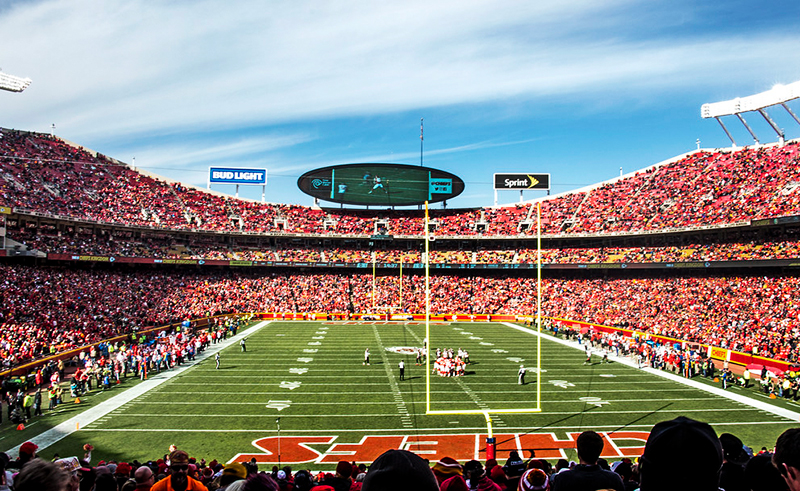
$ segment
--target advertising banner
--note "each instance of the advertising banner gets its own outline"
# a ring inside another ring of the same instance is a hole
[[[494,173],[494,190],[516,190],[537,189],[550,190],[550,174],[502,173]]]
[[[209,183],[220,184],[240,184],[265,185],[267,181],[267,169],[243,168],[231,168],[209,167]]]

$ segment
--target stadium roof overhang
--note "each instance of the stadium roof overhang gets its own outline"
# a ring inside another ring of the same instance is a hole
[[[753,95],[720,102],[703,104],[701,108],[701,117],[706,118],[713,118],[717,120],[735,147],[736,143],[720,118],[724,116],[735,115],[746,128],[757,145],[759,141],[752,129],[743,118],[742,113],[747,112],[758,112],[776,132],[781,143],[784,141],[784,133],[770,117],[766,112],[766,108],[778,105],[783,107],[800,126],[800,120],[785,103],[791,100],[800,98],[800,81],[785,85],[776,85],[770,90]]]

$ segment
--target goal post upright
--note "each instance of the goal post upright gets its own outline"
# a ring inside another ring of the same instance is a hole
[[[401,253],[399,267],[399,308],[402,313],[403,306],[403,261],[404,257]]]
[[[403,308],[403,267],[404,257],[401,256],[399,264],[399,305],[385,305],[377,306],[377,293],[378,289],[377,282],[377,254],[374,250],[371,257],[372,259],[372,289],[371,293],[372,299],[372,308],[373,312],[377,312],[378,309],[387,309],[393,314],[395,310],[402,312]]]
[[[429,269],[429,224],[428,201],[425,201],[425,218],[424,222],[425,252],[424,264],[425,274],[425,331],[426,335],[425,339],[427,340],[425,348],[426,352],[426,413],[430,414],[430,378],[431,374],[430,361],[430,296]]]
[[[537,388],[537,407],[541,409],[541,311],[541,296],[542,292],[541,283],[541,209],[541,202],[537,202],[537,303],[536,307],[537,313],[536,317],[537,329]]]

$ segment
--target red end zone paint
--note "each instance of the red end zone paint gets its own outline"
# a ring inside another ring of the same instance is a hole
[[[485,449],[486,434],[449,434],[445,435],[382,436],[366,436],[356,443],[333,443],[340,437],[334,436],[282,436],[279,441],[277,436],[265,437],[251,443],[264,453],[240,453],[228,462],[245,462],[254,457],[259,464],[277,464],[280,450],[280,462],[286,464],[317,463],[334,464],[341,460],[371,462],[388,449],[404,449],[416,453],[434,463],[446,455],[459,461],[486,460]],[[552,459],[567,458],[565,450],[575,448],[575,440],[581,432],[568,432],[565,439],[560,439],[553,433],[511,434],[495,434],[497,455],[503,456],[514,449],[524,456],[529,456],[529,450],[534,450],[537,458]],[[605,442],[602,458],[610,459],[640,456],[650,432],[632,431],[600,432]]]
[[[321,454],[307,445],[313,444],[323,444],[330,445],[337,437],[315,437],[311,436],[303,437],[284,437],[282,436],[279,441],[278,437],[268,437],[257,440],[252,443],[255,447],[265,453],[251,454],[238,454],[228,462],[248,462],[254,457],[258,463],[278,463],[278,454],[282,455],[280,461],[287,464],[292,463],[314,462],[318,460]]]

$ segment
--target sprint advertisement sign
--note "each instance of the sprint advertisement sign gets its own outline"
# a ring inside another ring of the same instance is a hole
[[[516,174],[494,173],[494,190],[520,190],[533,189],[550,190],[550,174],[524,174],[520,173]]]

